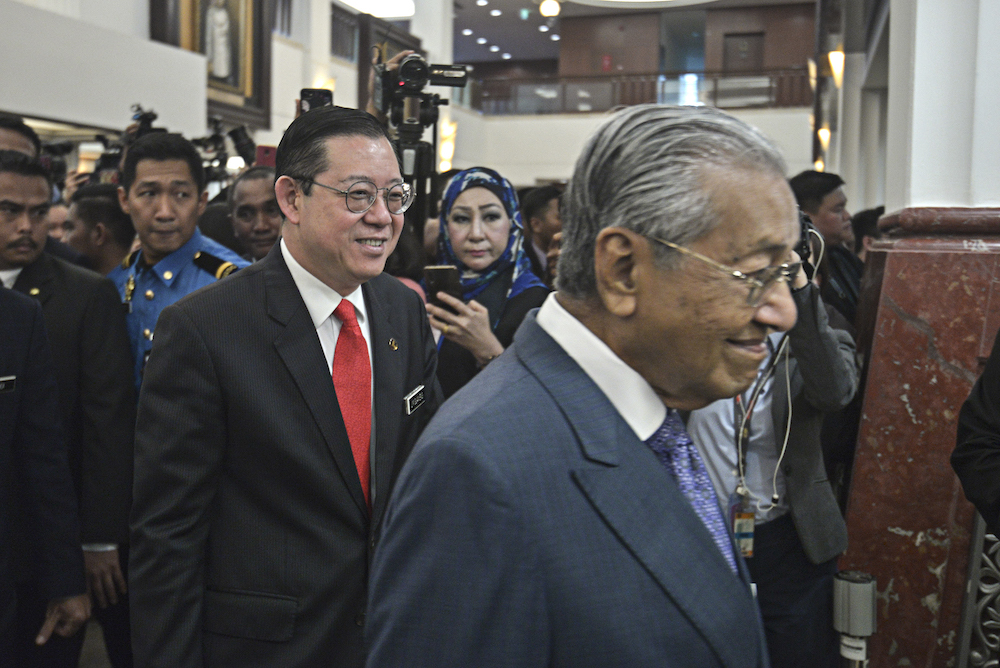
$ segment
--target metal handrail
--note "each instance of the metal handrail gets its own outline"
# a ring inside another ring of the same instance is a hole
[[[508,78],[471,78],[467,89],[455,91],[452,97],[455,103],[491,115],[512,115],[597,112],[642,103],[681,104],[701,104],[724,108],[754,108],[811,106],[813,98],[806,67],[752,72],[671,72],[654,74],[558,77]]]

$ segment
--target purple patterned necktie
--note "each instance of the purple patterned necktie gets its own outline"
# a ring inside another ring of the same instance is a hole
[[[712,483],[702,460],[676,411],[668,409],[664,422],[646,442],[659,460],[667,469],[711,535],[714,541],[734,572],[737,568],[731,543]]]

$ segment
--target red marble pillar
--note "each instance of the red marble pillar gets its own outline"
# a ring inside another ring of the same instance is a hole
[[[905,209],[882,219],[879,227],[889,235],[877,243],[866,268],[859,311],[859,347],[867,351],[868,361],[864,399],[847,514],[850,545],[840,562],[841,568],[868,572],[878,579],[878,629],[869,644],[872,668],[906,665],[944,668],[951,665],[956,648],[974,509],[966,500],[948,461],[955,444],[957,414],[989,352],[1000,318],[1000,209],[922,209]]]

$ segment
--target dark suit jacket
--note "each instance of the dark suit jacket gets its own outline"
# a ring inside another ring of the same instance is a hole
[[[57,376],[62,416],[67,438],[71,468],[78,495],[83,543],[123,543],[127,541],[131,487],[135,409],[132,361],[121,300],[113,283],[96,273],[43,253],[37,260],[23,269],[14,285],[14,290],[33,297],[41,303]]]
[[[951,456],[951,464],[960,479],[966,498],[976,506],[986,523],[987,531],[995,535],[1000,535],[1000,333],[998,333],[983,373],[973,386],[959,413],[957,432],[957,445]]]
[[[762,631],[743,562],[736,577],[671,475],[620,416],[603,393],[555,341],[538,326],[532,312],[518,331],[513,345],[444,405],[419,441],[398,480],[373,563],[368,622],[369,668],[565,667],[570,668],[756,667],[768,665]]]
[[[77,595],[85,591],[76,504],[68,465],[65,442],[60,426],[57,387],[40,307],[30,299],[0,286],[0,665],[5,665],[12,632],[2,624],[9,623],[14,603],[13,586],[15,575],[11,559],[12,531],[15,524],[30,527],[32,540],[36,545],[41,594],[49,599]]]
[[[394,481],[415,440],[439,402],[434,342],[419,295],[385,273],[363,286],[370,321],[373,351],[375,443],[372,457],[373,509],[369,516],[331,378],[316,331],[277,245],[265,259],[163,310],[141,391],[137,429],[130,583],[135,657],[138,666],[192,667],[199,666],[362,666],[368,567],[376,533]],[[423,384],[426,401],[408,416],[403,397]]]

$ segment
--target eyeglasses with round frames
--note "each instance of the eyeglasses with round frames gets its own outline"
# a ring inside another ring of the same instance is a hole
[[[392,214],[401,214],[405,212],[413,201],[413,194],[408,183],[401,183],[385,188],[379,188],[373,183],[366,181],[359,181],[349,186],[347,190],[342,190],[318,182],[312,179],[302,178],[299,181],[307,181],[328,190],[333,191],[344,196],[348,210],[354,213],[361,214],[367,212],[373,205],[380,191],[384,192],[383,196],[388,210]]]
[[[747,302],[748,306],[755,308],[759,306],[770,288],[779,283],[791,283],[802,267],[802,262],[787,263],[766,267],[757,271],[746,273],[734,268],[719,263],[697,252],[673,243],[653,237],[646,237],[654,241],[700,261],[744,283],[748,288]]]

